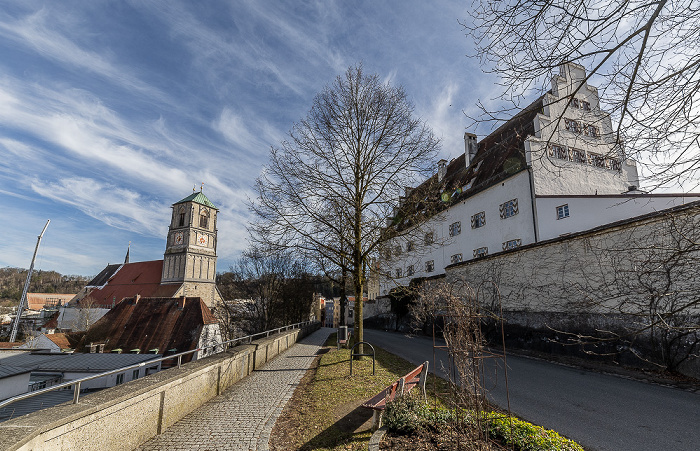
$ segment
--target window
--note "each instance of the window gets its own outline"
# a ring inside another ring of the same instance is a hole
[[[395,272],[396,276],[396,278],[401,278],[402,276],[402,269],[400,268],[396,268]]]
[[[568,204],[564,204],[564,205],[556,207],[557,220],[563,219],[569,217],[569,208]]]
[[[116,385],[122,384],[124,381],[124,373],[120,374],[119,373],[116,377]]]
[[[549,150],[549,156],[564,160],[568,160],[568,154],[566,150],[563,146],[556,145],[552,145]]]
[[[208,215],[206,211],[204,212],[202,212],[200,216],[200,222],[199,226],[202,228],[207,228],[208,226]]]
[[[415,271],[414,272],[414,267],[413,265],[409,265],[407,268],[407,276],[413,276]]]
[[[594,137],[596,138],[600,136],[598,127],[597,127],[593,125],[584,125],[584,134],[587,136]]]
[[[408,241],[406,245],[406,251],[409,252],[413,251],[414,249],[414,245],[413,241]]]
[[[181,209],[179,215],[179,221],[178,226],[180,227],[184,226],[185,222],[185,215],[184,210]]]
[[[434,235],[432,231],[427,233],[426,233],[424,237],[424,241],[425,245],[429,245],[433,244],[434,240]]]
[[[608,160],[608,165],[610,169],[617,171],[621,171],[621,163],[619,160],[612,158]]]
[[[586,111],[590,111],[591,110],[590,103],[587,101],[575,98],[573,98],[571,102],[571,106],[574,108],[579,109]]]
[[[507,250],[514,249],[519,247],[523,244],[521,239],[515,239],[513,240],[509,240],[505,242],[502,243],[502,248],[504,251]]]
[[[499,209],[501,220],[518,214],[518,199],[516,198],[500,204]]]
[[[484,256],[488,255],[488,248],[486,247],[480,247],[482,248],[475,249],[473,252],[473,257],[476,258],[484,257]]]
[[[571,148],[569,152],[570,152],[570,158],[573,162],[586,164],[587,163],[587,159],[584,151],[579,149]]]
[[[581,131],[581,124],[577,121],[569,119],[564,119],[565,123],[565,129],[569,131],[575,133],[580,133]]]
[[[425,271],[428,272],[433,272],[434,270],[434,260],[429,260],[431,261],[426,261],[425,266]]]
[[[481,212],[477,213],[471,217],[471,226],[473,229],[483,227],[485,224],[485,212]]]
[[[135,380],[139,378],[139,374],[140,370],[138,369],[134,369],[132,373],[132,380]]]
[[[450,257],[450,261],[452,265],[453,264],[458,263],[463,261],[463,258],[461,253],[457,254],[455,254]]]
[[[588,156],[589,164],[595,167],[603,168],[607,169],[607,163],[606,158],[602,155],[590,152],[589,151]]]
[[[449,235],[452,237],[460,234],[461,232],[461,222],[458,221],[451,224],[449,228]]]

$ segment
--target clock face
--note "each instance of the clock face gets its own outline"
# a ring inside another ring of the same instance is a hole
[[[175,236],[175,244],[182,244],[183,242],[183,233],[181,232],[177,232]]]
[[[199,235],[197,240],[199,245],[202,246],[206,246],[208,241],[208,237],[205,235]]]

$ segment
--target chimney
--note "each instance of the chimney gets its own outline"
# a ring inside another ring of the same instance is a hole
[[[477,142],[477,136],[471,133],[465,132],[464,136],[465,148],[465,160],[467,168],[471,163],[476,154],[478,149]]]
[[[446,174],[446,170],[447,160],[443,159],[441,159],[438,163],[438,182],[442,182]]]
[[[182,297],[178,298],[178,308],[179,310],[183,310],[185,306],[186,298],[185,296],[180,296]]]

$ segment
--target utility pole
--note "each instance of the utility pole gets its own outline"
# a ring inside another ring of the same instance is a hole
[[[41,233],[38,237],[35,249],[30,266],[23,290],[14,324],[13,325],[10,337],[10,343],[15,341],[21,316],[25,307],[26,301],[27,292],[29,287],[34,267],[36,257],[41,240],[50,222],[49,218]]]

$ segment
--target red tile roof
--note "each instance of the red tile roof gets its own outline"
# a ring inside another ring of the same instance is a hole
[[[175,348],[179,352],[196,349],[200,334],[204,325],[217,323],[216,319],[203,301],[197,297],[185,298],[184,307],[180,308],[183,298],[133,298],[125,299],[92,326],[81,341],[81,348],[92,343],[105,343],[105,352],[120,348],[125,352],[138,348],[142,353],[157,347],[161,354]]]
[[[58,319],[60,312],[56,311],[44,325],[43,328],[46,329],[56,329],[58,325]]]
[[[0,342],[0,349],[12,349],[20,346],[25,343],[19,342]]]
[[[65,333],[56,333],[54,334],[43,334],[61,349],[71,348],[72,347]]]
[[[163,260],[154,260],[156,261],[138,262],[125,264],[110,278],[108,283],[102,289],[95,289],[79,303],[83,305],[90,304],[95,307],[111,308],[125,298],[139,295],[143,297],[172,297],[181,286],[177,284],[160,285],[161,280]]]

